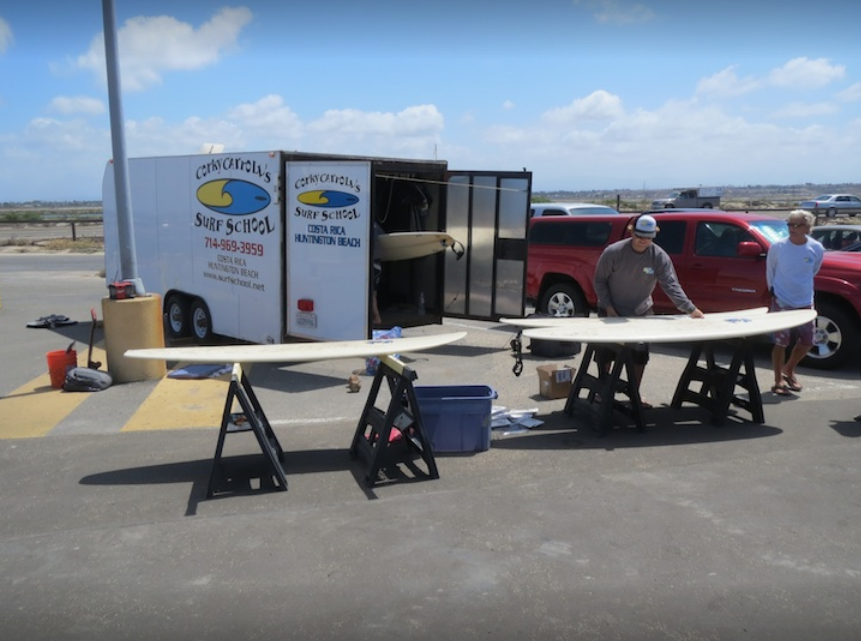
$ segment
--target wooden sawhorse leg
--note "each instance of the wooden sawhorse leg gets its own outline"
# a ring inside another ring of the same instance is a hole
[[[645,430],[642,402],[636,384],[633,357],[635,349],[632,345],[611,344],[597,346],[587,343],[580,367],[575,375],[564,410],[566,416],[571,416],[582,389],[589,390],[586,399],[589,403],[598,403],[596,432],[601,436],[605,435],[611,424],[613,411],[619,411],[631,417],[640,431]],[[628,397],[631,404],[630,408],[616,399],[616,392]],[[609,371],[604,372],[604,359],[610,360],[612,354],[613,364]],[[598,370],[597,376],[590,374],[588,370],[593,362]]]
[[[726,420],[731,405],[738,406],[750,413],[754,423],[765,423],[761,394],[755,373],[755,365],[750,346],[744,338],[730,341],[723,341],[731,347],[732,355],[729,367],[717,366],[714,356],[714,346],[712,342],[694,344],[686,366],[675,392],[671,405],[672,409],[679,409],[683,402],[690,402],[710,410],[712,414],[712,422],[718,426]],[[736,386],[748,391],[747,400],[736,394]],[[701,382],[699,391],[691,388],[695,382]],[[705,359],[705,368],[699,365],[701,359]]]
[[[424,428],[413,385],[417,377],[416,373],[392,356],[380,356],[380,363],[350,447],[350,456],[355,459],[361,456],[367,461],[365,480],[368,487],[373,487],[378,480],[378,475],[386,458],[395,447],[407,447],[419,453],[426,465],[428,478],[437,479],[439,475],[435,461],[431,442]],[[383,380],[387,382],[391,397],[388,407],[384,410],[375,406]],[[395,427],[402,435],[403,444],[390,442],[392,431]]]
[[[221,491],[220,483],[225,479],[222,456],[226,435],[250,431],[254,433],[264,458],[266,468],[275,487],[283,491],[287,491],[287,481],[282,464],[284,452],[256,396],[248,378],[241,364],[234,364],[227,396],[225,402],[216,450],[213,459],[206,497],[210,498]],[[234,400],[238,402],[242,410],[242,413],[232,413]],[[261,476],[261,481],[268,477]]]

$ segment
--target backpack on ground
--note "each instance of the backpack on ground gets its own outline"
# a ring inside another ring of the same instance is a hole
[[[107,372],[103,372],[92,368],[76,367],[71,369],[67,372],[63,387],[64,390],[74,392],[92,392],[104,390],[111,386],[112,382],[112,378]]]

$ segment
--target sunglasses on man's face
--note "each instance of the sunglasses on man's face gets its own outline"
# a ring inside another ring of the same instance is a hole
[[[809,226],[805,223],[788,223],[789,228],[795,228],[805,227]]]

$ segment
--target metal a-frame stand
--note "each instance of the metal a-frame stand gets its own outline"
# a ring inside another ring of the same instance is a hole
[[[434,457],[432,445],[423,425],[412,381],[417,379],[416,373],[392,356],[380,356],[380,363],[350,447],[350,456],[355,459],[361,456],[367,464],[365,480],[368,487],[373,487],[379,480],[378,476],[385,463],[393,459],[411,464],[414,452],[418,453],[427,467],[426,477],[432,479],[440,478]],[[375,406],[383,380],[387,382],[391,398],[386,410]],[[402,435],[400,439],[392,438],[395,429]]]
[[[256,438],[264,459],[267,475],[261,475],[261,485],[270,484],[277,490],[287,491],[287,481],[282,464],[284,452],[266,416],[240,363],[234,363],[228,392],[225,402],[217,445],[212,465],[206,496],[210,498],[217,494],[225,492],[225,488],[233,479],[227,472],[222,456],[226,435],[251,431]],[[233,413],[234,400],[241,406],[242,413]]]

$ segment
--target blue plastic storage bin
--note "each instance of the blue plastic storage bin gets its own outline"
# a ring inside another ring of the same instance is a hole
[[[468,385],[466,386],[415,386],[414,389],[424,427],[435,452],[468,452],[485,451],[490,448],[492,399],[497,398],[497,392],[490,387],[483,385]]]

